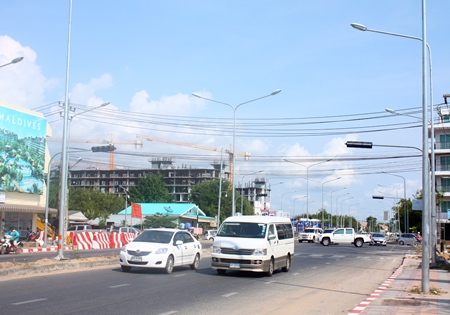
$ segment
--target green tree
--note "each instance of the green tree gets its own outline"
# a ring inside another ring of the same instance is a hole
[[[159,213],[154,214],[156,215],[146,216],[143,222],[143,226],[146,228],[154,228],[158,227],[173,228],[177,227],[176,219],[172,216],[165,214]]]
[[[189,201],[194,202],[207,216],[216,217],[218,213],[219,190],[220,184],[220,180],[211,180],[196,184],[197,185],[193,186],[189,197]],[[220,222],[223,222],[224,219],[232,215],[232,193],[229,188],[231,184],[228,180],[222,180],[222,184],[220,214]],[[243,197],[235,190],[236,202],[236,212],[241,212],[241,198],[243,198],[243,215],[250,215],[254,214],[254,210],[247,198]],[[196,196],[198,193],[198,199]]]
[[[165,183],[162,174],[151,174],[146,177],[140,180],[137,186],[130,187],[128,191],[130,198],[134,203],[167,203],[173,201],[173,196],[169,194],[169,190],[165,187]]]

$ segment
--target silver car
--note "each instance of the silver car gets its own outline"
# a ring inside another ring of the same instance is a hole
[[[404,233],[399,236],[398,243],[400,245],[412,245],[416,246],[417,244],[417,242],[416,235],[412,233]]]
[[[387,241],[385,235],[382,233],[374,233],[373,232],[371,241],[369,245],[377,245],[377,244],[385,246],[387,245]]]

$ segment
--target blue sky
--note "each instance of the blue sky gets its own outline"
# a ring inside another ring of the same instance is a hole
[[[373,143],[422,147],[420,121],[409,117],[386,114],[384,108],[421,116],[422,48],[420,41],[354,30],[349,23],[362,23],[371,29],[422,37],[421,1],[336,1],[330,0],[312,1],[107,1],[73,0],[69,82],[70,101],[79,113],[106,102],[111,105],[73,118],[71,125],[71,138],[79,140],[72,147],[90,148],[86,141],[114,140],[117,148],[115,159],[117,167],[149,167],[148,158],[172,155],[177,167],[208,166],[211,160],[220,158],[217,152],[145,140],[142,150],[129,145],[136,140],[136,134],[206,147],[230,149],[233,112],[230,107],[192,97],[193,92],[234,106],[281,89],[279,94],[243,105],[236,112],[236,153],[250,152],[252,157],[249,162],[237,157],[236,183],[250,181],[252,172],[264,171],[259,174],[273,184],[272,195],[272,209],[300,213],[307,207],[312,214],[324,205],[328,210],[354,214],[361,220],[370,214],[382,219],[383,211],[391,207],[396,199],[374,200],[370,197],[380,191],[392,197],[403,197],[403,179],[387,175],[383,171],[405,177],[407,199],[421,187],[421,160],[419,151],[394,148],[378,148],[371,150],[347,149],[344,144],[348,140],[372,141]],[[26,57],[23,61],[0,69],[0,101],[44,112],[56,138],[61,137],[61,123],[56,102],[65,100],[69,1],[52,0],[41,2],[29,1],[4,1],[0,6],[0,65],[20,56]],[[434,105],[443,103],[442,95],[450,92],[447,79],[450,68],[448,31],[450,2],[427,2],[427,36],[432,52]],[[109,155],[80,152],[86,165],[108,163]],[[308,206],[300,197],[306,194],[306,170],[309,165],[332,158],[332,161],[309,168]],[[61,151],[60,143],[50,143],[51,155]],[[349,197],[336,198],[341,193],[332,191],[343,188]],[[379,157],[379,159],[362,161],[358,158]],[[403,156],[398,159],[387,159],[386,156]],[[79,155],[72,154],[71,161],[75,161]]]

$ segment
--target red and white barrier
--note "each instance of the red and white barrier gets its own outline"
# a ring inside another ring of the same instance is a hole
[[[83,232],[81,233],[75,233],[73,239],[73,243],[72,243],[75,248],[75,246],[79,249],[92,249],[93,242],[94,232]]]
[[[93,238],[92,248],[95,249],[101,249],[110,248],[110,243],[108,234],[100,232],[95,232]]]
[[[116,232],[110,234],[110,248],[121,248],[123,245],[121,238],[121,234]]]
[[[38,233],[38,238],[35,239],[36,242],[39,243],[40,246],[43,246],[44,242],[44,231],[40,231],[36,232]]]

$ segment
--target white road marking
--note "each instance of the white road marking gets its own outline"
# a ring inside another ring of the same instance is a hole
[[[10,304],[12,305],[19,305],[31,303],[43,301],[47,300],[47,298],[40,298],[42,299],[37,299],[25,301],[13,303]]]
[[[128,286],[131,284],[119,284],[121,285],[109,286],[109,288],[116,288],[121,287]]]
[[[158,314],[161,315],[169,315],[174,314],[179,312],[177,311],[169,311],[169,312]]]
[[[297,272],[298,273],[293,273],[294,276],[301,274]]]
[[[176,274],[178,275],[174,275],[174,277],[179,277],[186,276],[186,274]]]
[[[230,297],[237,294],[237,292],[234,292],[227,294],[221,296],[226,297]]]
[[[273,281],[269,281],[265,282],[265,284],[271,284],[275,282]]]

